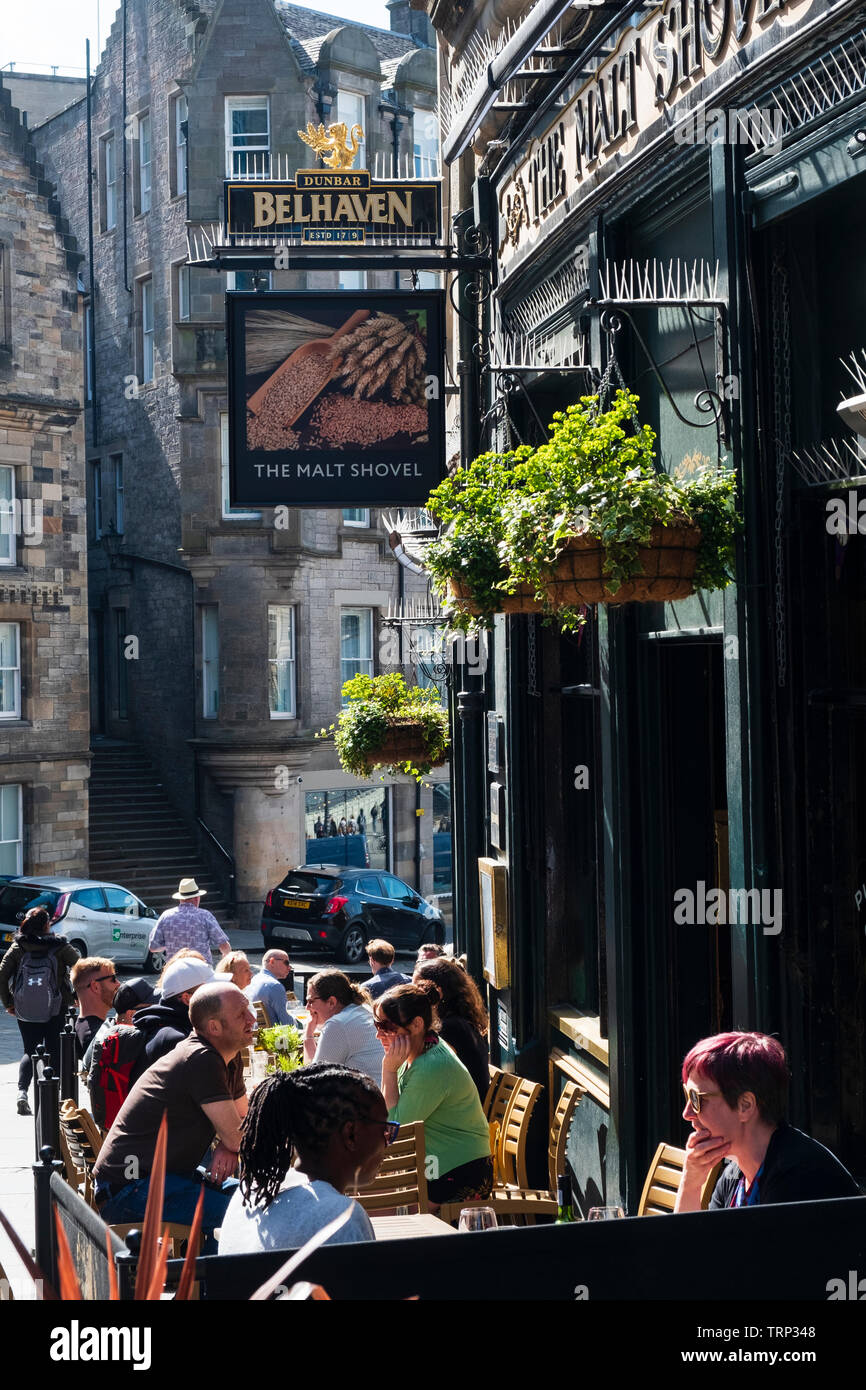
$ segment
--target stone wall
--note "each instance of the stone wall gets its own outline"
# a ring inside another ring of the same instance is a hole
[[[82,331],[76,280],[78,257],[8,93],[0,86],[0,271],[7,294],[11,338],[0,341],[0,466],[12,466],[17,507],[0,525],[13,532],[8,555],[5,535],[0,573],[0,623],[16,625],[20,641],[20,698],[15,718],[0,717],[0,786],[21,787],[22,871],[81,875],[88,868],[87,785],[89,766],[88,659],[84,451],[82,408]],[[4,694],[15,679],[9,670],[3,672]],[[2,837],[10,841],[15,831],[6,823]],[[18,867],[6,858],[6,873]]]

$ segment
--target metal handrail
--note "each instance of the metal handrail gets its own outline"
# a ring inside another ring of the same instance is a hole
[[[229,907],[234,908],[236,904],[235,890],[236,886],[236,865],[234,857],[224,847],[205,823],[200,817],[196,817],[197,824],[230,866],[229,881]]]

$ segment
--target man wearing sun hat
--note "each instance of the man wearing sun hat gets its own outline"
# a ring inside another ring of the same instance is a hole
[[[168,959],[183,947],[188,947],[201,953],[206,959],[210,959],[211,949],[217,949],[221,957],[231,951],[231,944],[212,914],[199,906],[201,897],[207,892],[198,887],[194,878],[183,878],[177,891],[172,896],[180,905],[162,913],[151,932],[149,942],[149,951],[164,951]]]

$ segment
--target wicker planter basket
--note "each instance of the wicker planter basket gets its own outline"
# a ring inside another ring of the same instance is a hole
[[[426,738],[423,726],[418,722],[406,721],[391,723],[382,744],[374,751],[368,753],[368,767],[378,764],[389,765],[408,762],[415,766],[429,761]]]
[[[638,556],[642,572],[612,593],[607,588],[608,581],[603,572],[606,549],[595,537],[586,536],[573,538],[559,556],[556,568],[546,586],[550,604],[554,608],[602,603],[612,605],[634,602],[668,602],[684,598],[694,593],[694,576],[701,533],[695,526],[669,527],[656,526],[652,529],[650,545],[639,549]]]
[[[534,599],[532,588],[522,584],[514,594],[500,594],[494,609],[495,613],[512,614],[527,614],[543,612],[542,606]],[[472,600],[469,588],[458,581],[450,580],[448,587],[449,602],[471,616],[480,616],[481,610]]]

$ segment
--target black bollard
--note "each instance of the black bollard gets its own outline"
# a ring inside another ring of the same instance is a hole
[[[41,1154],[43,1147],[48,1145],[54,1154],[61,1153],[59,1117],[60,1095],[60,1082],[50,1065],[45,1065],[41,1079],[37,1084],[39,1099],[37,1130],[40,1140],[37,1151]]]
[[[35,1196],[35,1258],[48,1282],[56,1290],[58,1285],[56,1243],[50,1181],[53,1172],[63,1173],[63,1163],[54,1158],[54,1152],[49,1145],[44,1145],[38,1155],[39,1161],[33,1165]]]
[[[60,1094],[61,1100],[71,1099],[74,1104],[78,1105],[78,1086],[76,1044],[76,1038],[71,1025],[68,1021],[60,1035]]]
[[[31,1055],[33,1102],[32,1108],[34,1120],[35,1155],[38,1160],[41,1146],[39,1115],[39,1102],[40,1096],[39,1085],[46,1062],[47,1050],[44,1043],[39,1043],[36,1048],[35,1053]]]

